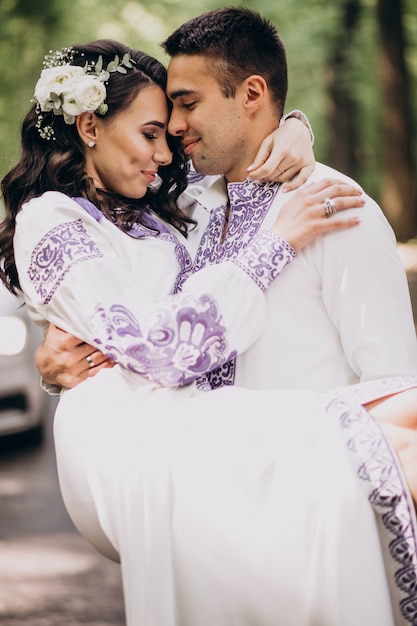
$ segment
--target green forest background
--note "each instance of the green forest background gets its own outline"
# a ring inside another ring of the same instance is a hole
[[[287,45],[290,85],[287,109],[298,108],[307,114],[314,129],[316,158],[354,177],[382,207],[401,242],[417,237],[416,157],[417,151],[417,1],[413,0],[249,0],[228,3],[255,9],[275,23]],[[163,62],[168,62],[159,45],[180,23],[206,10],[227,5],[209,0],[159,0],[152,2],[129,0],[0,0],[0,177],[10,167],[18,153],[20,123],[29,106],[34,86],[42,68],[43,55],[50,50],[102,37],[111,37],[151,53]]]

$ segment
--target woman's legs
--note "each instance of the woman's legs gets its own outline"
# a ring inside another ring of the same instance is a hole
[[[417,429],[417,386],[410,389],[384,397],[368,403],[363,406],[379,421],[410,429]]]

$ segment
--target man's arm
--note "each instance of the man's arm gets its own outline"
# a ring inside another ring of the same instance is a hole
[[[52,324],[50,324],[43,342],[36,351],[36,364],[42,376],[44,388],[50,392],[58,391],[50,387],[73,388],[81,382],[98,373],[101,369],[113,367],[115,363],[107,358],[93,346],[86,343]]]
[[[361,213],[361,226],[354,231],[347,231],[323,239],[323,245],[314,247],[323,251],[317,259],[319,271],[322,278],[323,300],[331,318],[339,331],[346,356],[352,368],[362,381],[399,375],[417,374],[417,344],[409,292],[405,272],[399,257],[393,232],[381,210],[372,200],[368,199],[366,208]]]

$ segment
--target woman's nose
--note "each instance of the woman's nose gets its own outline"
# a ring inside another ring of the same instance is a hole
[[[171,113],[168,125],[168,131],[171,135],[175,136],[179,136],[183,135],[186,129],[186,124],[185,119],[181,115],[178,109],[174,106]]]
[[[168,144],[166,144],[166,146],[160,149],[155,153],[155,157],[154,158],[155,162],[162,166],[164,166],[169,165],[172,161],[172,153],[169,148]]]

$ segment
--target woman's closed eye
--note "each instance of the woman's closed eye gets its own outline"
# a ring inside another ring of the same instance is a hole
[[[157,139],[157,135],[154,133],[148,132],[144,132],[143,134],[145,138],[149,140],[153,140]]]

